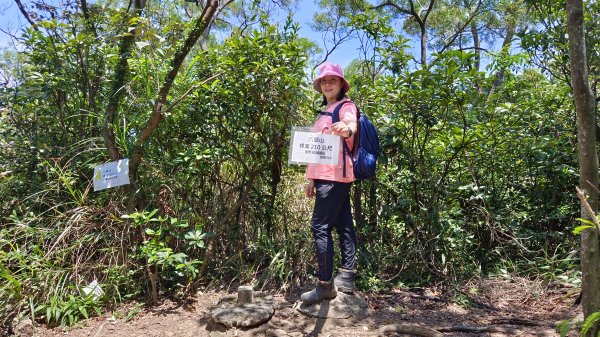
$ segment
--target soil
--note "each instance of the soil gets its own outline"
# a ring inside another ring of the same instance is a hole
[[[200,292],[185,301],[165,300],[156,307],[145,307],[130,303],[111,313],[84,321],[69,329],[61,328],[36,327],[36,336],[55,336],[96,337],[102,336],[125,337],[149,337],[192,336],[196,337],[263,336],[285,336],[296,337],[321,336],[325,337],[344,336],[454,336],[458,337],[483,336],[497,337],[508,336],[560,336],[557,329],[558,323],[581,315],[581,306],[573,306],[580,289],[558,283],[551,283],[515,278],[489,278],[470,281],[452,294],[435,288],[399,289],[383,292],[358,293],[366,298],[369,307],[367,319],[328,319],[307,317],[293,308],[305,287],[282,293],[271,292],[279,304],[270,321],[258,327],[243,330],[232,328],[227,330],[212,323],[209,318],[210,311],[220,299],[235,291],[215,290]],[[571,331],[569,337],[577,336],[577,332]]]

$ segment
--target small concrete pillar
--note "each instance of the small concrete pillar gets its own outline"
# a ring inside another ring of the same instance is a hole
[[[253,287],[251,286],[239,286],[238,289],[238,295],[237,304],[240,305],[246,304],[250,304],[254,303],[253,294]]]

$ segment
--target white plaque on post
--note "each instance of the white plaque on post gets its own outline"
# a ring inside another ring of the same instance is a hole
[[[339,160],[340,135],[325,134],[318,132],[312,132],[309,128],[293,127],[291,132],[288,163],[291,164],[330,164],[337,165]]]
[[[129,178],[129,159],[123,159],[117,161],[111,162],[96,166],[94,170],[94,176],[93,181],[94,187],[94,191],[96,191],[128,184],[130,183]]]

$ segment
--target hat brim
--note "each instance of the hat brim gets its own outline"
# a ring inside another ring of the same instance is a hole
[[[349,91],[350,89],[350,85],[348,81],[344,78],[339,76],[336,74],[330,74],[324,73],[326,74],[321,74],[318,78],[313,81],[313,87],[317,92],[322,93],[320,86],[320,79],[326,76],[330,75],[335,76],[341,79],[342,83],[342,88],[345,93]]]

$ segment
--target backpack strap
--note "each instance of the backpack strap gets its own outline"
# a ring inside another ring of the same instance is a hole
[[[338,104],[333,111],[332,116],[332,123],[336,123],[340,121],[339,113],[342,106],[346,104],[347,103],[351,103],[355,104],[352,101],[348,100],[349,101],[344,101]],[[347,144],[345,139],[343,139],[343,177],[346,177],[346,153],[351,154],[352,152],[349,148]],[[358,106],[357,108],[357,118],[358,116]],[[330,114],[328,113],[322,113],[328,115]],[[358,128],[356,133],[358,134]],[[358,123],[358,118],[357,120],[357,125]],[[356,137],[355,139],[355,144],[356,142]]]

